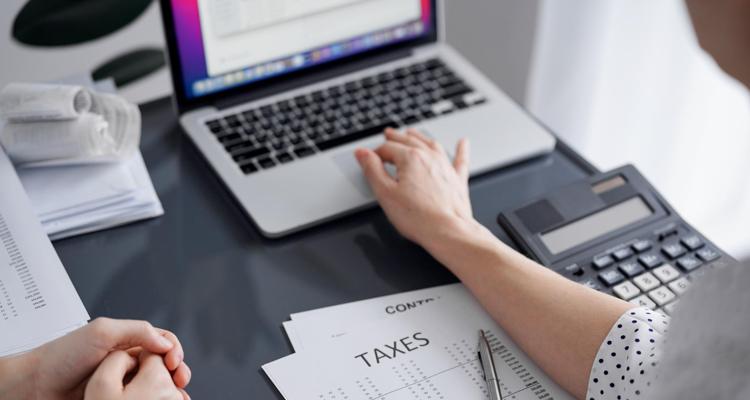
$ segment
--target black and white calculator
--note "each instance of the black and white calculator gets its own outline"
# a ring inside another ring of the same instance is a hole
[[[520,207],[500,214],[497,220],[526,255],[568,278],[587,286],[616,296],[632,303],[671,314],[681,295],[688,290],[693,280],[708,269],[725,266],[736,261],[708,240],[680,217],[651,184],[633,166],[629,165],[609,172],[599,174],[553,191]]]

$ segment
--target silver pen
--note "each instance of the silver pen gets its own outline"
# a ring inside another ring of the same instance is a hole
[[[490,400],[502,400],[502,396],[501,392],[499,379],[495,365],[493,354],[488,340],[483,330],[479,330],[479,359],[487,386]]]

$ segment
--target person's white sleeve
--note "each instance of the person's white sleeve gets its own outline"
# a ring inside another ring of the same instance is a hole
[[[586,399],[591,400],[629,400],[644,399],[647,391],[656,379],[656,370],[661,354],[660,349],[670,321],[669,317],[646,308],[635,308],[624,313],[614,325],[601,346],[594,360],[588,384]]]

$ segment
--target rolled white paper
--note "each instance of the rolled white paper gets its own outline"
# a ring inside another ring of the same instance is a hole
[[[3,129],[2,144],[10,158],[17,164],[23,164],[43,161],[69,159],[79,159],[83,157],[98,156],[114,152],[116,147],[112,138],[108,133],[109,125],[102,115],[87,113],[76,119],[63,121],[48,121],[29,123],[10,122]]]
[[[4,126],[0,125],[0,142],[13,162],[21,167],[64,165],[119,161],[130,157],[138,149],[141,132],[141,117],[139,108],[116,95],[93,93],[79,86],[20,84],[11,84],[0,93],[0,112],[7,120]]]
[[[14,83],[5,87],[0,93],[0,117],[11,122],[42,121],[75,119],[92,108],[92,94],[84,88],[77,86],[73,86],[42,84]]]
[[[109,123],[108,135],[115,144],[114,152],[113,154],[122,159],[129,158],[137,149],[140,143],[141,129],[141,116],[139,108],[121,97],[110,94],[103,94],[97,93],[92,95],[93,103],[91,112],[102,116]]]

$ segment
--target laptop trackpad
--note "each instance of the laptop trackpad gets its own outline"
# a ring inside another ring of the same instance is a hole
[[[374,198],[374,195],[365,177],[357,160],[354,155],[354,150],[350,151],[342,151],[332,157],[334,162],[351,183],[367,198]],[[386,164],[386,169],[391,176],[396,178],[396,169],[394,165]]]

